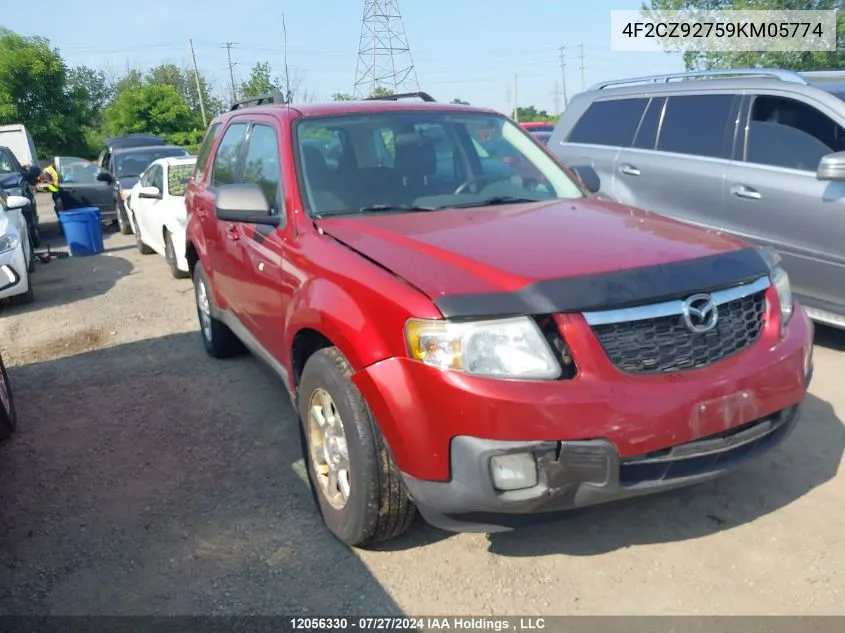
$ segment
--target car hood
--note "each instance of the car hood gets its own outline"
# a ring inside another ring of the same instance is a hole
[[[22,178],[21,174],[15,173],[0,173],[0,188],[8,188],[17,187],[21,186]]]
[[[318,219],[316,224],[326,233],[413,284],[433,299],[446,295],[513,291],[538,281],[576,277],[689,260],[742,249],[748,245],[737,239],[617,203],[590,198],[586,199],[507,205],[472,209],[450,209],[432,212],[413,212]]]

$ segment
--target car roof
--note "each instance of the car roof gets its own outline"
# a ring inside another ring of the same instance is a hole
[[[182,146],[167,144],[160,144],[158,145],[147,145],[122,147],[114,150],[114,155],[120,155],[138,152],[139,153],[143,153],[155,151],[163,149],[178,149],[187,151]]]
[[[219,116],[217,120],[226,120],[234,115],[264,113],[280,113],[290,110],[303,117],[320,116],[333,116],[351,114],[358,114],[390,112],[406,112],[417,111],[483,113],[504,116],[492,109],[448,103],[426,102],[406,102],[387,99],[381,100],[338,101],[292,105],[280,104],[270,104],[248,107],[227,112]]]
[[[149,164],[152,165],[164,165],[168,166],[187,165],[192,165],[196,163],[197,157],[195,156],[190,156],[186,157],[166,157],[157,159]]]
[[[146,146],[165,145],[166,143],[161,137],[153,135],[143,134],[134,134],[130,135],[109,138],[104,141],[104,146],[112,150],[120,148]]]

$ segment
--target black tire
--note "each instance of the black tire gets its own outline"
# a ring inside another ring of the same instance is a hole
[[[349,377],[352,373],[349,363],[336,347],[321,349],[308,359],[300,379],[298,404],[302,445],[312,491],[326,526],[333,535],[348,546],[363,547],[392,539],[408,531],[416,516],[416,508],[408,495],[388,448],[367,404]],[[318,480],[310,449],[307,430],[311,397],[320,388],[329,393],[340,416],[346,441],[349,463],[349,495],[342,509],[336,509],[326,497]]]
[[[131,221],[134,227],[134,231],[135,235],[136,243],[138,250],[141,254],[146,255],[152,254],[155,252],[153,249],[143,242],[137,220],[133,214],[131,217]]]
[[[34,295],[34,291],[31,278],[28,278],[28,290],[24,293],[10,297],[8,300],[11,305],[24,305],[33,303],[35,299]],[[27,271],[27,277],[29,274]]]
[[[42,240],[41,242],[40,230],[37,224],[30,225],[30,234],[31,242],[34,248],[38,248],[41,246]]]
[[[190,277],[189,273],[186,272],[179,269],[174,247],[172,242],[171,233],[166,229],[164,229],[165,251],[165,258],[170,268],[172,276],[177,279],[182,279]]]
[[[35,247],[32,242],[31,235],[29,239],[30,241],[30,255],[29,260],[27,264],[27,270],[28,274],[34,273],[36,269],[35,252]]]
[[[4,390],[8,397],[8,404],[4,403],[2,397],[0,397],[0,440],[4,440],[11,436],[16,429],[17,421],[17,415],[11,386],[5,366],[0,356],[0,390]]]
[[[124,204],[118,204],[117,209],[117,223],[120,234],[127,235],[132,234],[133,230],[128,218],[127,211]]]
[[[230,329],[215,317],[216,309],[210,284],[201,262],[197,262],[194,275],[195,300],[200,328],[200,332],[205,350],[210,356],[220,359],[228,358],[242,353],[245,349],[242,343]],[[203,323],[203,309],[201,305],[201,288],[204,288],[208,302],[209,312],[208,316],[209,322],[207,329]]]

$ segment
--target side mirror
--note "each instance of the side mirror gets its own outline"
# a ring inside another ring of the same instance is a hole
[[[162,194],[158,187],[152,186],[147,186],[139,189],[138,194],[138,198],[149,199],[162,199]]]
[[[103,170],[98,173],[96,177],[96,181],[105,182],[110,184],[114,182],[113,176],[108,172]]]
[[[12,210],[21,209],[26,207],[30,205],[30,200],[24,196],[10,195],[7,197],[6,206],[8,210]]]
[[[588,165],[581,165],[579,166],[569,166],[570,170],[575,173],[575,174],[583,186],[591,193],[598,193],[601,187],[601,181],[599,176],[593,167]]]
[[[816,173],[816,179],[826,181],[841,181],[845,180],[845,152],[836,152],[822,157]]]
[[[278,226],[281,221],[280,216],[272,215],[272,211],[262,188],[256,184],[234,184],[221,186],[217,191],[216,204],[216,217],[220,220],[251,224]]]

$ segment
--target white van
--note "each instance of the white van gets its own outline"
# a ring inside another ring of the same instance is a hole
[[[32,136],[23,124],[0,125],[0,146],[4,146],[8,147],[23,166],[29,166],[38,165],[38,156]]]

